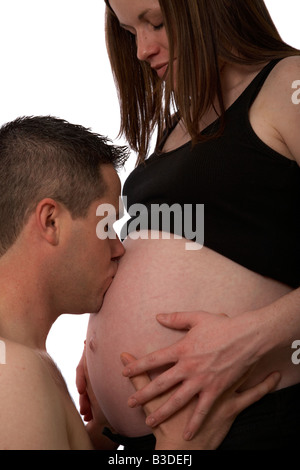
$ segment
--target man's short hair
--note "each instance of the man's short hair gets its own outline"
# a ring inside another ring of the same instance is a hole
[[[70,212],[73,218],[85,217],[92,202],[102,197],[107,189],[101,175],[101,164],[112,164],[116,169],[123,165],[128,157],[128,150],[124,147],[118,147],[108,144],[109,140],[81,126],[72,124],[63,120],[49,116],[23,117],[0,127],[0,256],[4,254],[17,238],[39,201],[49,197],[63,204]]]

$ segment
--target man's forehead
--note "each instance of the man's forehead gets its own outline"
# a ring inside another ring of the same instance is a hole
[[[124,211],[124,207],[121,196],[121,182],[117,172],[112,165],[104,165],[102,169],[102,176],[106,186],[106,189],[100,201],[100,205],[101,204],[107,205],[108,204],[114,207],[117,218],[122,217]]]
[[[119,196],[121,192],[121,182],[119,176],[117,172],[112,165],[103,165],[101,168],[101,174],[103,179],[106,186],[106,195],[110,195],[112,197]]]
[[[108,179],[112,181],[114,180],[117,181],[117,180],[120,181],[118,174],[116,170],[112,164],[102,164],[100,168],[101,169],[101,173],[103,177],[103,178]]]

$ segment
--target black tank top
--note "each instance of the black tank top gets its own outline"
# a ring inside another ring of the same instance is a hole
[[[134,170],[125,183],[123,193],[128,211],[134,204],[143,204],[151,212],[152,204],[178,204],[182,207],[192,204],[204,204],[204,245],[243,266],[264,276],[275,279],[295,288],[300,287],[300,169],[297,163],[286,158],[263,143],[253,130],[249,120],[249,110],[268,76],[279,60],[277,60],[267,65],[226,112],[225,130],[221,137],[199,143],[193,147],[190,142],[173,151],[165,153],[156,152]],[[219,125],[218,119],[204,130],[202,134],[211,134]],[[131,218],[122,232],[123,239],[132,230]],[[171,223],[170,232],[176,232]]]

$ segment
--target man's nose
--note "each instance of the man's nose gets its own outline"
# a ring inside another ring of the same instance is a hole
[[[137,58],[141,61],[149,61],[151,57],[159,53],[159,46],[155,40],[152,37],[151,33],[144,32],[140,32],[142,33],[137,34],[136,38],[137,46]]]

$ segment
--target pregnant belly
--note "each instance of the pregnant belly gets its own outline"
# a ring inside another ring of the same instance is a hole
[[[151,431],[145,424],[145,417],[141,409],[130,409],[127,404],[128,397],[135,391],[129,381],[121,375],[123,367],[119,355],[126,351],[138,357],[176,342],[185,333],[165,328],[156,321],[155,314],[172,312],[201,310],[213,313],[225,313],[232,316],[263,307],[289,292],[290,288],[273,280],[265,278],[244,268],[206,248],[196,251],[186,251],[185,241],[176,239],[166,240],[137,240],[127,239],[125,243],[126,253],[120,262],[117,275],[106,295],[100,313],[91,315],[87,335],[87,360],[90,379],[96,396],[103,411],[111,425],[119,433],[133,437],[147,434]],[[285,386],[295,381],[289,370],[290,352],[278,358],[269,358],[257,369],[254,383],[270,371],[280,369],[284,375]]]

